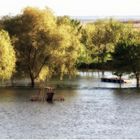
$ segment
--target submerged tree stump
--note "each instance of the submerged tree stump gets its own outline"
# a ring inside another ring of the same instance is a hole
[[[30,100],[31,101],[44,101],[42,102],[46,101],[49,102],[53,102],[54,90],[53,88],[49,87],[46,88],[47,90],[47,92],[45,92],[45,88],[44,88],[41,87],[38,95],[32,96]]]
[[[54,93],[53,88],[49,87],[47,87],[46,100],[48,102],[52,102],[53,100]]]

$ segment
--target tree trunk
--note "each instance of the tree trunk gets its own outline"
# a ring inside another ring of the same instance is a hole
[[[30,74],[31,85],[32,89],[35,85],[35,79],[31,73]]]
[[[102,76],[104,79],[104,57],[102,57],[101,60],[101,66]]]
[[[122,75],[119,75],[119,80],[121,81],[122,77]],[[120,89],[122,84],[122,83],[121,82],[119,83]]]
[[[35,86],[35,82],[34,78],[31,78],[31,87],[33,88]]]
[[[102,76],[104,79],[105,72],[102,68]]]
[[[139,75],[136,75],[136,87],[139,88]]]

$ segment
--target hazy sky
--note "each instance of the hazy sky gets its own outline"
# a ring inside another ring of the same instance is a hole
[[[140,0],[0,0],[0,16],[6,15],[9,14],[15,14],[20,13],[23,8],[27,6],[34,6],[43,8],[43,7],[47,6],[51,8],[55,13],[57,15],[61,15],[80,16],[120,16],[133,15],[137,16],[140,15]]]

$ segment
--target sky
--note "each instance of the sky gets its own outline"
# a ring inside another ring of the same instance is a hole
[[[140,16],[140,0],[0,0],[0,16],[20,14],[24,8],[28,6],[32,6],[41,8],[48,7],[52,9],[56,15],[60,15],[79,16]]]

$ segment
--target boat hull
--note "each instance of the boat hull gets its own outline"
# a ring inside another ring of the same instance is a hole
[[[111,78],[101,78],[101,81],[104,82],[117,83],[126,83],[123,79]]]

